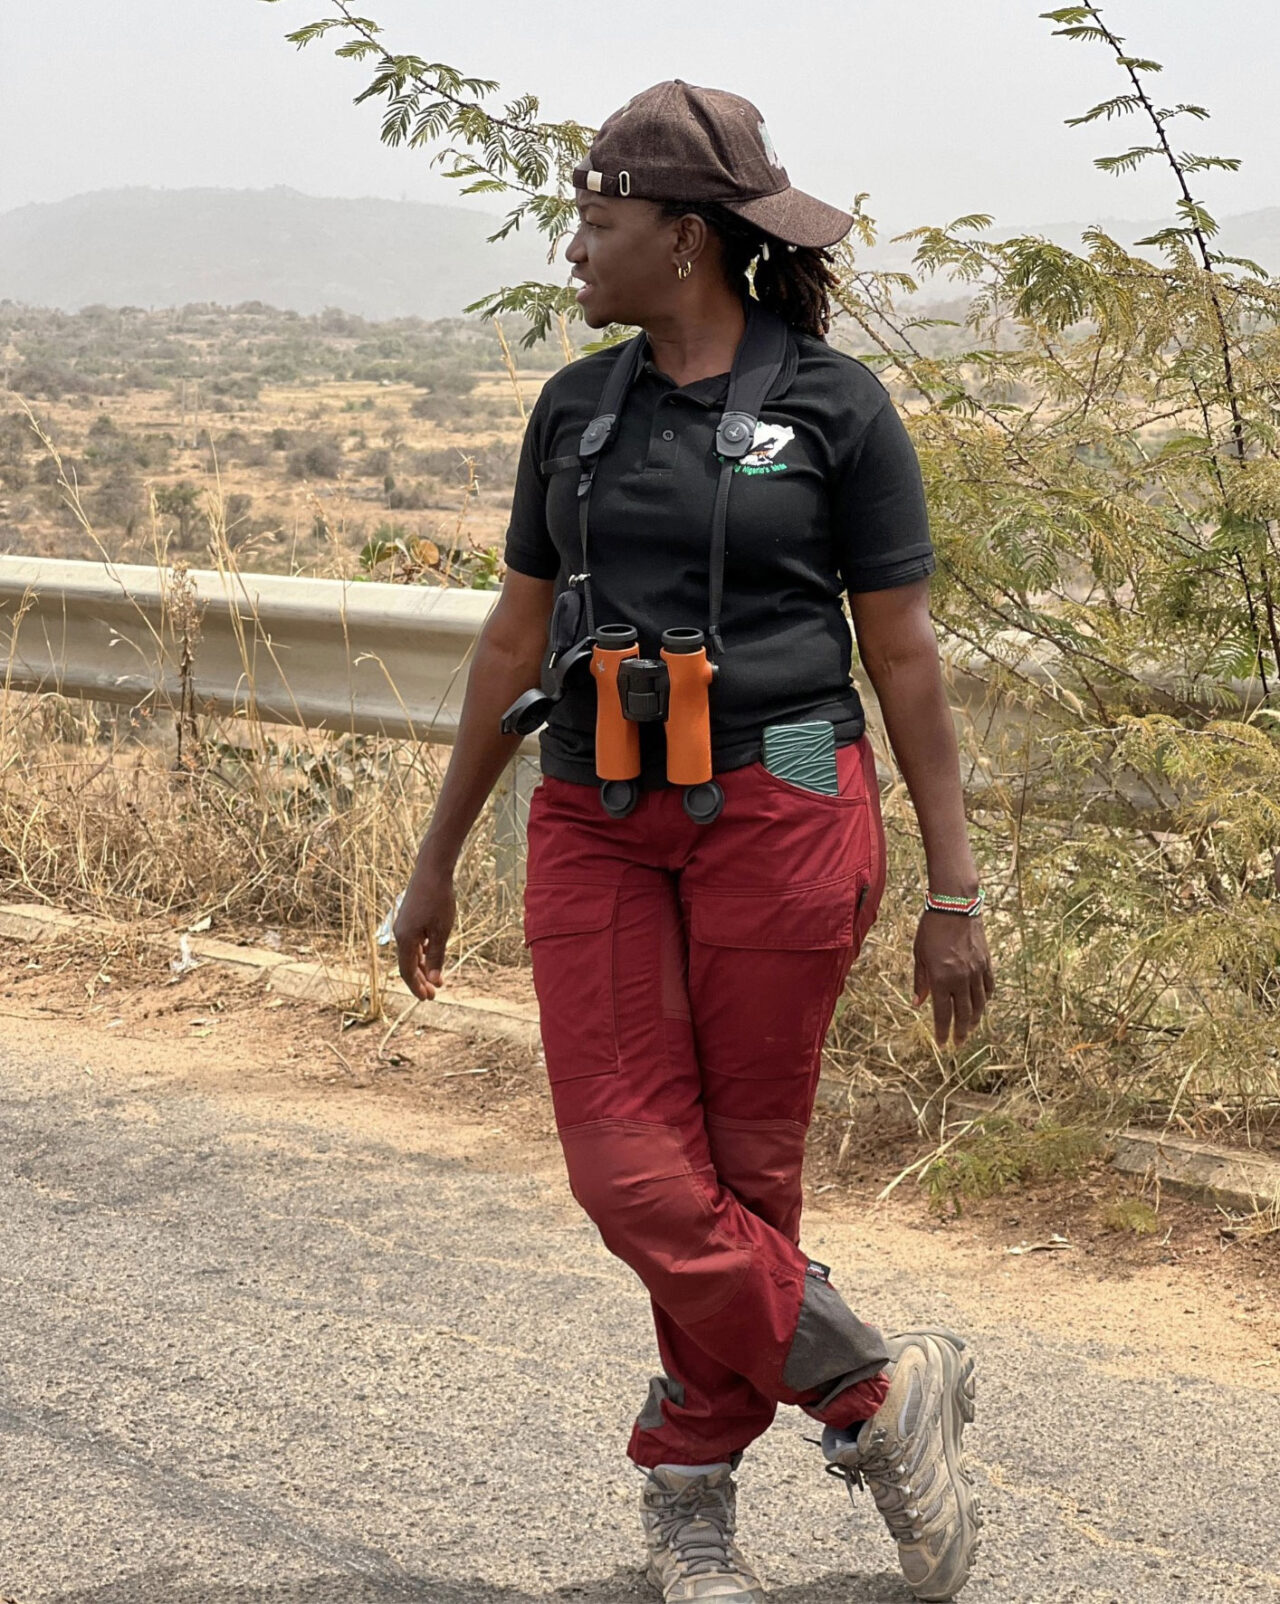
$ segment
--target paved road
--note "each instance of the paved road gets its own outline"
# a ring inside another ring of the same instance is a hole
[[[156,1081],[118,1056],[114,1068],[49,1055],[9,1021],[0,1037],[0,1597],[38,1604],[358,1604],[412,1599],[441,1604],[631,1604],[650,1597],[636,1573],[635,1478],[620,1450],[650,1367],[649,1338],[637,1285],[602,1250],[550,1171],[522,1169],[482,1136],[394,1106],[353,1117],[354,1103],[279,1086],[261,1095]],[[897,1264],[863,1239],[860,1305],[891,1323],[941,1316],[971,1333],[981,1353],[980,1425],[972,1436],[990,1512],[990,1540],[966,1599],[975,1604],[1224,1604],[1280,1597],[1275,1468],[1280,1398],[1174,1373],[1133,1374],[1119,1333],[1100,1331],[1093,1342],[1051,1338],[988,1315],[981,1284],[933,1296],[912,1264]],[[745,1530],[782,1604],[906,1604],[891,1551],[870,1505],[851,1510],[842,1488],[819,1473],[804,1420],[791,1414],[750,1455],[741,1480]],[[809,1241],[838,1258],[857,1240],[820,1216]]]

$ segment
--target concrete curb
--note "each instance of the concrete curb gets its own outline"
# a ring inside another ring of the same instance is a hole
[[[1123,1173],[1156,1181],[1165,1189],[1213,1203],[1230,1211],[1250,1214],[1280,1207],[1280,1163],[1262,1154],[1197,1142],[1184,1137],[1173,1139],[1162,1134],[1127,1128],[1115,1137],[1114,1167]]]
[[[1280,1162],[1261,1153],[1219,1146],[1128,1126],[1113,1137],[1112,1167],[1122,1174],[1152,1182],[1169,1191],[1247,1216],[1280,1207]],[[904,1124],[915,1124],[923,1134],[938,1135],[942,1111],[934,1099],[914,1099],[905,1092],[888,1090],[851,1098],[847,1085],[825,1077],[819,1083],[817,1102],[833,1112],[868,1118],[883,1117]],[[993,1098],[969,1094],[949,1098],[944,1107],[949,1128],[996,1111],[997,1105]]]
[[[240,946],[206,936],[187,936],[190,955],[198,962],[262,975],[267,989],[283,996],[340,1008],[357,1005],[367,990],[367,975],[361,970],[344,965],[300,961],[268,949]],[[415,1022],[429,1029],[512,1041],[536,1053],[542,1047],[536,1006],[507,1002],[463,991],[459,995],[441,991],[433,1003],[423,1004]],[[38,942],[92,928],[105,934],[124,929],[44,905],[0,905],[0,938],[25,942]],[[394,1012],[412,1006],[416,1000],[398,976],[385,982],[384,992]],[[142,937],[145,945],[174,956],[180,932]]]
[[[1260,1154],[1127,1127],[1115,1136],[1113,1166],[1121,1173],[1150,1180],[1171,1191],[1247,1215],[1280,1206],[1280,1162]],[[367,991],[366,974],[356,968],[298,961],[267,949],[244,947],[209,937],[187,936],[191,955],[197,962],[261,974],[268,989],[280,995],[340,1008],[357,1004]],[[433,1003],[424,1006],[416,1021],[426,1028],[514,1042],[535,1053],[542,1047],[536,1007],[486,997],[442,992]],[[934,1099],[916,1100],[903,1090],[852,1096],[846,1084],[825,1076],[819,1083],[817,1103],[830,1111],[867,1119],[886,1118],[917,1125],[922,1132],[937,1133],[942,1112]],[[36,943],[91,927],[107,934],[123,929],[38,904],[0,905],[0,939]],[[948,1123],[981,1117],[995,1109],[994,1100],[970,1094],[946,1100]],[[415,999],[397,976],[386,983],[385,994],[394,1006],[409,1007]],[[172,954],[179,933],[144,936],[144,944]]]

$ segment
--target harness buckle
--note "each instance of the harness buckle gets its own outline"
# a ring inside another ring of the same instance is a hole
[[[579,457],[594,457],[603,449],[609,438],[616,420],[616,413],[602,413],[594,417],[589,423],[584,431],[579,444]]]
[[[716,432],[716,451],[723,457],[735,459],[745,456],[750,449],[754,439],[757,422],[756,418],[744,412],[726,412],[722,417]]]

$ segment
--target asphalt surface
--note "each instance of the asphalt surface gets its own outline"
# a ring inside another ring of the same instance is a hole
[[[624,1604],[653,1598],[638,1574],[637,1476],[621,1452],[653,1362],[644,1302],[631,1275],[607,1256],[553,1171],[523,1169],[482,1133],[402,1108],[353,1119],[351,1101],[280,1089],[257,1097],[48,1054],[8,1021],[0,1035],[0,1598],[35,1604],[368,1604],[405,1599],[445,1604]],[[1153,1604],[1280,1599],[1275,1468],[1280,1398],[1159,1367],[1134,1375],[1119,1331],[1076,1342],[986,1316],[982,1285],[937,1297],[913,1267],[872,1252],[840,1278],[862,1312],[889,1325],[941,1319],[969,1333],[980,1359],[979,1421],[970,1436],[988,1514],[988,1540],[966,1599],[975,1604]],[[852,1509],[842,1487],[819,1471],[811,1424],[789,1411],[749,1456],[741,1474],[742,1529],[780,1604],[901,1604],[910,1599],[869,1499]],[[848,1253],[837,1226],[821,1221],[806,1245]]]

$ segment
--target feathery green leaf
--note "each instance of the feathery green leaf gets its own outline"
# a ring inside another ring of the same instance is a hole
[[[1064,120],[1067,126],[1080,126],[1104,117],[1109,121],[1115,117],[1141,110],[1142,102],[1139,96],[1132,94],[1125,94],[1116,96],[1098,104],[1082,115]]]
[[[1142,147],[1138,146],[1119,154],[1095,159],[1094,165],[1101,170],[1118,174],[1134,170],[1149,157],[1162,155],[1160,147]]]

